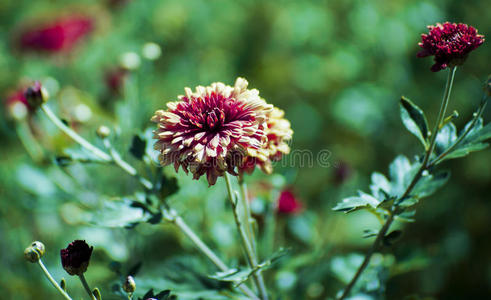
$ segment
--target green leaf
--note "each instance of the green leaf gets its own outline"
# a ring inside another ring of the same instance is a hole
[[[480,151],[481,150],[485,149],[490,145],[486,143],[478,143],[476,144],[470,144],[458,146],[458,147],[445,157],[445,159],[453,159],[466,156],[472,152]]]
[[[450,122],[449,122],[442,128],[440,130],[437,135],[436,140],[435,152],[438,155],[442,153],[454,144],[457,139],[457,130],[454,124]]]
[[[158,192],[159,190],[160,199],[164,199],[176,193],[179,189],[178,183],[177,182],[177,178],[168,176],[162,173],[162,177],[160,181],[156,184],[156,188]]]
[[[396,215],[395,218],[396,220],[404,222],[415,222],[414,217],[416,213],[416,211],[414,210],[408,210],[406,211],[405,211]]]
[[[384,236],[383,241],[384,245],[389,246],[396,242],[398,240],[399,240],[402,235],[402,231],[400,230],[395,230]]]
[[[251,276],[256,272],[260,270],[264,270],[270,268],[272,264],[282,257],[286,255],[289,251],[288,249],[282,248],[277,251],[271,255],[271,257],[266,260],[258,265],[255,269],[248,268],[242,269],[231,269],[227,271],[214,273],[216,274],[208,277],[221,281],[230,282],[234,282],[235,286],[237,286],[248,280],[250,276]]]
[[[90,221],[95,224],[101,226],[114,228],[115,227],[133,228],[140,223],[144,222],[148,222],[152,224],[159,223],[162,217],[160,212],[153,214],[146,208],[145,204],[125,198],[120,200],[110,200],[104,201],[104,207],[98,210],[91,216]]]
[[[378,230],[368,229],[367,229],[363,231],[363,236],[361,237],[365,238],[368,238],[377,236],[379,232]]]
[[[371,176],[371,182],[370,189],[372,193],[376,198],[381,199],[387,198],[386,196],[390,193],[391,189],[391,185],[389,181],[383,174],[377,172],[373,172]]]
[[[138,135],[135,135],[132,140],[132,143],[130,147],[129,152],[136,158],[140,160],[142,160],[144,155],[145,155],[146,145],[147,144],[146,140],[142,138]]]
[[[376,209],[381,201],[371,195],[365,193],[359,190],[359,196],[349,197],[344,199],[335,206],[332,210],[339,211],[344,211],[345,213],[349,213],[357,210],[369,207]]]
[[[426,197],[431,195],[435,192],[447,182],[450,177],[450,172],[446,171],[442,171],[434,174],[428,174],[424,172],[421,178],[416,185],[413,190],[412,194],[420,198]]]
[[[426,149],[427,149],[429,145],[428,140],[429,133],[428,132],[428,126],[426,118],[423,111],[411,101],[403,96],[400,101],[400,113],[402,121],[406,128],[420,140]]]
[[[100,163],[105,162],[100,158],[83,148],[67,148],[63,150],[64,154],[56,157],[55,161],[59,166],[64,167],[76,162],[83,163]]]
[[[408,158],[402,155],[398,155],[394,160],[389,167],[389,173],[390,177],[391,187],[390,195],[396,197],[402,195],[409,184],[418,168],[418,164],[411,164]]]
[[[138,298],[141,300],[150,299],[165,300],[169,299],[170,296],[171,298],[171,294],[170,290],[166,290],[162,291],[157,294],[154,294],[153,289],[151,289],[142,297],[144,298]]]

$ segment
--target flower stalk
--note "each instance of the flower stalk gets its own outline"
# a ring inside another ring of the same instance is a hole
[[[243,209],[248,213],[247,218],[247,224],[244,226],[240,217],[238,206],[239,200],[238,193],[235,193],[233,190],[229,175],[226,172],[224,176],[226,182],[229,199],[233,209],[233,212],[236,225],[241,237],[242,242],[248,263],[251,269],[258,269],[253,275],[254,282],[258,289],[260,294],[261,299],[266,300],[268,299],[268,297],[263,277],[260,270],[258,268],[258,260],[255,251],[249,238],[248,233],[246,228],[250,228],[250,214],[247,209]]]
[[[435,147],[438,131],[441,129],[445,114],[449,101],[457,66],[453,66],[449,70],[446,83],[441,106],[432,134],[430,145],[424,156],[422,164],[403,194],[399,197],[399,201],[408,197],[418,182],[422,175],[422,173],[432,165],[429,161]],[[380,249],[382,242],[394,220],[395,207],[393,207],[389,210],[387,219],[377,235],[375,240],[370,250],[365,256],[365,258],[352,279],[348,284],[341,295],[337,300],[344,300],[349,294],[361,275],[368,265],[373,254]],[[398,201],[393,202],[397,203]]]
[[[38,262],[39,265],[43,271],[46,277],[59,293],[67,300],[72,300],[72,299],[65,290],[62,289],[59,285],[54,279],[51,275],[47,268],[45,266],[41,259],[39,259]]]
[[[89,286],[83,273],[78,276],[85,290],[91,298],[93,300],[97,300]]]

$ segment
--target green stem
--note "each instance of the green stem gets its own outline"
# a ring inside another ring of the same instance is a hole
[[[16,125],[16,132],[22,144],[28,153],[34,161],[38,162],[42,160],[43,152],[41,147],[36,140],[32,134],[28,124],[26,120],[19,120]]]
[[[68,294],[66,291],[64,291],[54,279],[49,272],[43,263],[41,259],[39,259],[38,262],[45,275],[51,283],[65,299],[69,300],[73,300],[72,299]]]
[[[244,181],[240,179],[238,179],[241,192],[241,201],[244,208],[244,212],[246,223],[246,228],[251,245],[255,253],[257,250],[256,243],[256,239],[253,227],[252,226],[252,222],[253,220],[251,215],[250,204],[248,195],[247,191],[247,187]]]
[[[459,138],[447,149],[436,158],[428,165],[432,166],[435,165],[441,162],[443,159],[445,157],[454,150],[473,128],[476,123],[482,115],[486,106],[486,102],[484,102],[479,109],[471,123],[463,134],[461,134]]]
[[[238,209],[238,199],[234,194],[231,182],[228,173],[225,173],[225,179],[230,202],[232,206],[235,222],[241,237],[243,246],[245,251],[247,260],[249,265],[251,269],[255,269],[258,267],[258,263],[257,258],[250,242],[247,235],[247,232],[241,221]],[[259,291],[261,299],[266,300],[268,299],[268,297],[263,278],[260,270],[259,270],[253,274],[253,278],[256,285]]]
[[[192,241],[197,248],[217,266],[220,270],[226,272],[230,270],[223,261],[204,243],[174,210],[171,209],[166,211],[164,215],[168,221],[174,224]],[[240,289],[251,299],[258,299],[257,297],[248,287],[242,284],[237,287]]]
[[[111,156],[106,153],[93,145],[63,123],[51,110],[46,104],[42,104],[41,108],[49,119],[61,130],[71,138],[78,143],[83,147],[91,152],[103,160],[107,162],[112,162]]]
[[[93,145],[64,124],[49,108],[45,103],[41,107],[48,117],[56,126],[84,148],[90,151],[102,159],[107,162],[113,162],[130,175],[138,178],[140,183],[149,190],[153,190],[154,186],[151,182],[138,174],[135,168],[123,160],[117,152],[113,148],[108,141],[104,141],[106,147],[110,148],[111,156]],[[167,215],[173,215],[173,218],[166,218],[177,226],[196,246],[199,250],[213,262],[217,267],[223,271],[228,271],[229,269],[214,253],[192,230],[176,212],[168,208],[166,208]],[[259,299],[244,283],[238,287],[251,299]]]
[[[452,67],[449,71],[448,74],[442,102],[432,135],[430,146],[426,152],[421,165],[417,172],[403,194],[397,200],[402,200],[409,196],[421,177],[424,170],[425,170],[430,166],[429,161],[430,158],[434,149],[438,132],[441,127],[449,101],[455,75],[456,67]],[[346,298],[361,275],[368,265],[373,254],[378,251],[386,234],[394,220],[394,211],[392,208],[383,226],[377,235],[375,240],[370,250],[365,256],[365,258],[352,279],[346,287],[338,300],[342,300]],[[396,204],[398,201],[394,201]]]
[[[79,275],[79,278],[86,292],[88,293],[92,300],[97,300],[95,296],[93,295],[92,291],[89,286],[87,282],[83,273]]]
[[[113,162],[123,170],[133,177],[137,178],[137,179],[146,189],[151,190],[153,189],[153,185],[150,181],[143,177],[139,175],[136,169],[128,163],[122,159],[120,155],[114,148],[110,142],[109,139],[105,138],[103,140],[104,146],[108,149]]]

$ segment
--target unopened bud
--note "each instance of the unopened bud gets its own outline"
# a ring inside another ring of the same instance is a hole
[[[47,102],[49,96],[46,90],[41,84],[38,80],[33,85],[29,87],[25,90],[24,95],[30,107],[34,109],[38,107],[42,104],[46,102]]]
[[[136,287],[136,285],[133,277],[131,276],[127,276],[123,285],[123,290],[127,293],[132,293],[135,291]]]
[[[25,249],[24,254],[25,259],[29,261],[30,262],[35,263],[39,261],[44,254],[45,252],[45,248],[44,244],[38,241],[34,241],[30,246]]]
[[[103,139],[108,137],[110,135],[111,131],[107,126],[101,126],[97,129],[96,133],[98,136],[99,137]]]
[[[120,58],[120,63],[123,68],[127,70],[134,70],[140,67],[141,61],[140,57],[137,53],[133,52],[129,52],[122,54]]]
[[[161,54],[161,49],[159,45],[155,43],[149,42],[151,43],[146,43],[143,47],[142,52],[142,56],[145,58],[149,60],[155,60],[159,58]]]
[[[90,247],[84,240],[75,240],[67,246],[67,248],[61,250],[60,253],[63,268],[71,275],[82,275],[87,270],[92,252],[94,247]]]

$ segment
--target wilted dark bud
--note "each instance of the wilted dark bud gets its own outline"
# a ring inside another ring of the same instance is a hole
[[[29,106],[34,109],[38,107],[42,104],[48,101],[48,94],[46,90],[41,84],[38,80],[33,85],[29,87],[25,90],[24,95],[27,101]]]
[[[111,131],[107,126],[101,126],[97,129],[96,134],[102,139],[106,138],[110,135]]]
[[[68,274],[73,275],[82,275],[87,269],[93,249],[94,248],[89,246],[84,240],[76,240],[69,244],[67,248],[60,251],[62,265]]]
[[[127,293],[132,293],[135,291],[136,287],[136,285],[133,277],[131,276],[127,276],[124,283],[123,284],[123,290]]]
[[[30,246],[25,249],[24,254],[25,259],[29,261],[30,262],[34,263],[38,262],[45,252],[45,248],[44,244],[38,241],[34,241]]]

